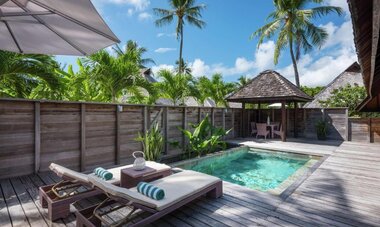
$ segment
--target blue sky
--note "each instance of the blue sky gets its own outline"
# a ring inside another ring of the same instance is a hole
[[[273,51],[274,45],[273,41],[266,41],[258,51],[256,48],[257,40],[249,40],[250,34],[265,23],[265,18],[274,8],[271,0],[198,0],[197,4],[206,4],[207,8],[203,13],[203,19],[208,25],[202,30],[186,25],[184,32],[184,58],[192,68],[194,76],[210,76],[214,73],[222,73],[226,81],[236,81],[239,76],[246,75],[253,77],[265,69],[276,69],[294,83],[293,71],[287,49],[280,58],[278,66],[273,64]],[[174,62],[178,59],[178,51],[179,43],[174,34],[175,29],[174,25],[158,28],[154,24],[156,17],[153,13],[153,8],[168,8],[168,2],[164,0],[92,0],[94,4],[107,23],[121,41],[120,45],[124,45],[128,39],[136,40],[140,45],[148,49],[146,56],[154,59],[157,65],[151,65],[154,73],[163,68],[173,69]],[[328,40],[321,50],[317,49],[307,55],[303,55],[299,63],[299,68],[301,76],[301,84],[310,86],[325,85],[357,59],[353,43],[352,27],[346,1],[342,0],[326,0],[324,4],[339,6],[345,10],[345,15],[340,17],[333,15],[315,21],[317,25],[324,27],[330,35]],[[64,64],[74,64],[76,57],[68,57],[58,56],[57,59]]]

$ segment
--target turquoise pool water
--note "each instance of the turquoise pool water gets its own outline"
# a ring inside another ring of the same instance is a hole
[[[185,169],[189,169],[215,176],[221,178],[222,180],[248,187],[249,188],[262,191],[266,191],[277,188],[282,183],[295,173],[301,168],[305,166],[313,157],[306,155],[291,154],[283,152],[274,152],[261,150],[257,150],[245,148],[237,151],[225,153],[220,155],[192,161],[186,163],[179,166],[177,166]]]

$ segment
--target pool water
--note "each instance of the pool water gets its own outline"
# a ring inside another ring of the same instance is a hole
[[[189,162],[179,167],[193,170],[218,177],[225,181],[241,185],[253,189],[263,191],[271,190],[276,188],[308,163],[312,158],[311,156],[305,155],[292,154],[283,152],[274,152],[262,150],[249,149],[245,148],[240,150],[202,159]]]

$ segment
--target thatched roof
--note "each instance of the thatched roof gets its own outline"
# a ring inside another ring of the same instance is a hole
[[[366,111],[380,111],[380,54],[378,42],[379,42],[380,16],[380,1],[376,0],[348,0],[349,7],[351,12],[352,21],[354,33],[354,39],[358,58],[362,71],[364,83],[367,89],[368,96],[358,108],[359,110]]]
[[[302,107],[307,108],[322,108],[320,101],[325,101],[332,96],[332,92],[336,89],[338,89],[347,85],[347,84],[360,86],[364,86],[363,83],[363,79],[361,74],[361,70],[359,65],[356,61],[339,75],[322,90],[315,96],[313,101],[307,103]]]
[[[311,101],[312,98],[299,89],[299,88],[277,72],[272,70],[268,70],[261,72],[258,76],[254,78],[243,87],[228,97],[227,100],[231,102],[236,102],[257,103],[262,102],[266,103],[283,102],[283,101],[290,102],[296,101],[297,102],[304,102]]]

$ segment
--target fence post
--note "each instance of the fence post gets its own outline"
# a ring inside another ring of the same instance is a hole
[[[214,111],[215,113],[213,106],[211,109],[211,125],[214,126],[215,124],[214,119],[215,121]]]
[[[201,121],[201,109],[202,108],[198,107],[198,123],[202,122]]]
[[[232,127],[233,138],[235,138],[236,137],[235,132],[235,116],[234,109],[231,109],[231,119],[232,125],[231,123]]]
[[[167,154],[168,152],[168,107],[164,107],[163,126],[164,124],[164,141],[165,139],[164,148],[164,153]]]
[[[35,117],[34,121],[35,127],[35,170],[34,168],[36,174],[39,171],[40,167],[41,148],[41,126],[40,107],[40,102],[36,102],[34,103],[35,109]]]
[[[183,107],[182,125],[182,127],[185,131],[187,128],[187,108],[185,107]],[[182,134],[182,144],[183,152],[186,152],[186,145],[187,143],[185,134],[181,132]]]
[[[349,122],[348,113],[348,109],[345,109],[345,126],[346,130],[345,133],[346,141],[347,141],[351,140],[349,138]]]
[[[81,172],[85,171],[86,163],[85,164],[86,142],[86,106],[83,102],[80,106],[80,111],[81,115],[80,119],[81,127],[81,136],[80,155],[80,170]]]
[[[115,138],[116,142],[115,151],[115,164],[118,165],[121,163],[120,150],[121,145],[120,144],[120,112],[122,112],[123,107],[118,105],[116,105],[116,124],[115,131],[116,129]]]
[[[225,122],[225,113],[227,110],[228,109],[224,108],[222,110],[222,127],[224,131],[226,130],[225,127],[226,129]],[[225,138],[225,136],[223,136],[223,141]]]

